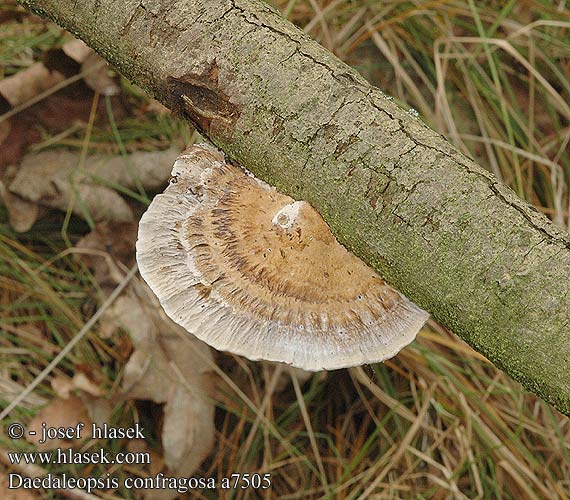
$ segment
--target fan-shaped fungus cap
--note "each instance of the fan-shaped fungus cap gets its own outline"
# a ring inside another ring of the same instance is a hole
[[[173,320],[216,349],[229,351],[249,358],[284,362],[308,370],[333,369],[381,361],[391,357],[412,341],[429,315],[387,284],[370,268],[336,241],[323,219],[308,203],[294,200],[225,161],[222,154],[208,145],[190,147],[175,162],[170,183],[165,192],[156,196],[140,222],[137,245],[137,258],[141,274],[158,297],[165,311]]]

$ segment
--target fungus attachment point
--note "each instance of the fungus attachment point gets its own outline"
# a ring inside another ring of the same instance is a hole
[[[173,167],[172,180],[164,193],[156,196],[140,222],[137,244],[137,258],[141,274],[158,297],[165,311],[173,320],[216,349],[229,351],[249,358],[283,362],[308,370],[333,369],[386,360],[412,341],[429,315],[386,283],[370,268],[338,243],[319,214],[306,202],[293,200],[235,166],[226,163],[222,154],[212,147],[202,145],[191,147],[178,158]]]

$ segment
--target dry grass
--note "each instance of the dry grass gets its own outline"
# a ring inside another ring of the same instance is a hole
[[[223,498],[342,499],[570,499],[570,421],[522,388],[442,327],[430,322],[413,345],[383,364],[334,372],[278,387],[288,375],[270,366],[218,354],[217,447],[196,475],[225,477],[234,472],[271,472],[273,487],[264,493],[243,490],[224,494]],[[273,2],[292,20],[408,108],[418,109],[421,117],[563,227],[570,228],[570,10],[564,1],[529,0],[501,2],[447,1],[285,0]],[[41,371],[92,315],[97,305],[96,282],[66,248],[89,229],[82,221],[53,214],[26,234],[17,236],[7,225],[5,210],[0,206],[0,393],[5,405]],[[54,144],[117,152],[131,144],[158,147],[169,141],[187,141],[188,131],[169,117],[120,120],[116,130],[95,127],[86,145],[87,124],[79,126]],[[52,26],[30,18],[23,26],[4,24],[9,50],[1,51],[0,63],[7,74],[30,63],[41,50],[58,42],[61,32]],[[79,363],[99,367],[104,385],[111,387],[125,362],[121,339],[101,340],[95,329],[54,371],[70,374]],[[52,397],[51,387],[45,382],[11,415],[9,421],[28,418],[42,402]],[[137,409],[128,402],[114,411],[116,421],[129,421]],[[219,498],[221,492],[195,492],[191,498]],[[13,446],[0,433],[0,447]],[[129,499],[128,492],[118,491],[116,497]]]

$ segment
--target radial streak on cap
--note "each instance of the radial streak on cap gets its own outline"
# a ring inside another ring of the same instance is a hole
[[[186,150],[174,164],[171,181],[165,192],[155,197],[140,223],[137,245],[137,258],[141,274],[158,297],[166,313],[175,321],[202,340],[219,350],[225,350],[251,358],[283,362],[308,370],[333,369],[381,361],[391,357],[412,341],[429,315],[387,284],[370,268],[336,241],[323,219],[308,203],[291,199],[239,168],[225,162],[222,154],[210,146],[198,145]]]

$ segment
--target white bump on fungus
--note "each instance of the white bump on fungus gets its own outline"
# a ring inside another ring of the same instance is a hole
[[[279,226],[284,229],[287,230],[291,229],[294,225],[296,221],[299,214],[301,207],[307,202],[301,201],[296,201],[292,203],[287,205],[286,205],[276,212],[272,220],[272,223]]]

